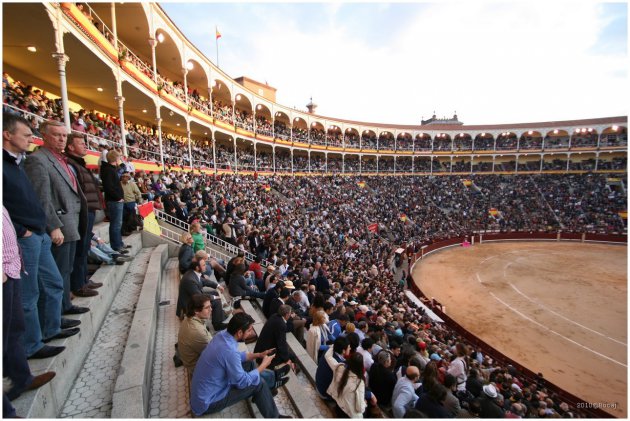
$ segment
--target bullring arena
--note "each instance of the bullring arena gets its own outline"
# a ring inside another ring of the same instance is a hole
[[[112,2],[3,2],[3,242],[9,243],[3,289],[3,330],[4,418],[280,418],[328,419],[341,415],[405,418],[536,418],[627,417],[627,111],[618,87],[626,83],[626,5],[580,2],[556,9],[552,2],[499,6],[475,2],[283,4]],[[342,363],[370,393],[328,395],[341,383],[332,359]],[[234,345],[255,355],[244,368]],[[359,49],[352,39],[364,32],[374,38]],[[553,58],[542,60],[528,53],[545,48]],[[402,404],[394,404],[398,381],[404,389]],[[589,65],[584,66],[577,51],[589,51]],[[56,246],[28,247],[36,241],[53,241]],[[261,42],[253,52],[244,46],[251,41]],[[410,254],[419,259],[409,275]],[[275,348],[281,361],[267,361]],[[342,407],[347,397],[357,409]],[[472,245],[458,246],[472,234]],[[554,41],[557,30],[569,32]],[[623,32],[623,39],[605,39]]]
[[[590,403],[601,403],[607,411],[620,417],[627,417],[627,247],[619,245],[545,242],[498,242],[480,244],[465,248],[457,246],[430,254],[416,263],[412,273],[414,280],[428,297],[433,297],[444,305],[447,314],[472,333],[533,371],[545,373],[545,378]]]

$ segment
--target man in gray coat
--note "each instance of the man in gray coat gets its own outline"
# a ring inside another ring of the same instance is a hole
[[[70,300],[70,280],[77,243],[82,236],[87,224],[87,203],[77,180],[77,176],[67,162],[67,158],[63,153],[67,140],[67,129],[63,123],[56,121],[46,121],[40,125],[40,131],[45,145],[28,157],[25,163],[25,170],[40,200],[46,214],[46,228],[50,235],[52,242],[52,252],[64,282],[64,293],[62,303],[62,314],[75,314],[89,310],[84,308],[73,306]],[[62,319],[62,328],[72,328],[81,323],[77,320]],[[74,331],[78,333],[78,328]]]

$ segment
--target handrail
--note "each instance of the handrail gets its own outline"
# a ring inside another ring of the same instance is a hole
[[[179,239],[180,234],[174,231],[160,225],[161,236],[177,244],[182,244]],[[223,259],[226,262],[230,260],[233,256],[222,252],[212,248],[206,247],[206,252],[212,257]]]
[[[256,257],[253,253],[242,249],[218,237],[205,232],[203,232],[207,244],[208,242],[224,249],[234,255],[238,254],[238,252],[244,252],[244,256],[247,261],[253,262]],[[188,232],[190,231],[190,224],[180,220],[179,219],[160,210],[154,208],[154,212],[157,219],[160,219],[168,223]],[[265,267],[271,264],[267,260],[263,260],[260,265]]]
[[[108,147],[113,148],[122,148],[122,144],[109,139],[104,138],[87,133],[74,130],[71,130],[71,133],[77,133],[85,136],[88,141],[87,148],[92,151],[98,151],[98,148],[94,148],[91,143],[91,141],[95,141],[100,144],[102,141],[107,143]],[[38,121],[37,129],[41,123],[49,120],[28,111],[16,107],[10,104],[3,103],[3,111],[7,108],[9,108],[16,111],[29,121],[35,120]],[[151,151],[128,145],[128,149],[140,151],[147,154],[147,156],[155,155],[158,163],[159,161],[159,154]],[[139,160],[143,158],[135,158]]]

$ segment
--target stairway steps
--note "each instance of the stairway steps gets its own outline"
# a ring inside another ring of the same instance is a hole
[[[109,418],[111,414],[113,393],[129,332],[142,287],[152,249],[146,247],[138,253],[123,280],[119,290],[88,353],[87,357],[59,414],[59,418]]]

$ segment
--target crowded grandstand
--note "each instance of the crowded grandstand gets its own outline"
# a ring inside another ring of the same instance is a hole
[[[5,52],[3,79],[4,307],[4,417],[232,417],[229,407],[247,403],[246,417],[569,418],[620,415],[609,408],[588,406],[585,400],[465,334],[446,315],[440,302],[422,295],[409,270],[426,247],[443,242],[466,243],[482,234],[561,237],[627,243],[627,117],[492,126],[400,126],[335,120],[285,108],[236,83],[214,66],[212,76],[174,78],[181,69],[162,58],[156,66],[156,49],[165,37],[170,49],[179,48],[171,37],[179,36],[188,50],[194,49],[157,4],[115,5],[147,26],[146,12],[160,24],[153,24],[150,49],[122,25],[112,25],[109,4],[47,3],[4,6],[6,37],[14,39],[27,18],[55,32],[71,31],[65,54],[92,58],[93,79],[114,68],[117,94],[119,108],[61,86],[54,65],[51,77],[26,66],[23,53]],[[124,276],[137,263],[133,256],[161,243],[173,266],[147,256],[131,310],[111,309],[129,314],[122,343],[102,341],[118,354],[114,367],[87,370],[99,329],[118,290],[98,281],[99,276]],[[127,357],[142,372],[135,390],[122,381]],[[174,277],[159,276],[153,294],[143,295],[149,274],[169,267]],[[136,331],[135,322],[149,301],[151,322]],[[96,398],[97,382],[108,387],[109,396]],[[182,380],[161,389],[162,376]],[[131,341],[141,331],[154,339]],[[169,336],[154,332],[169,324]],[[145,361],[132,352],[143,348]],[[96,382],[86,380],[100,371]]]

